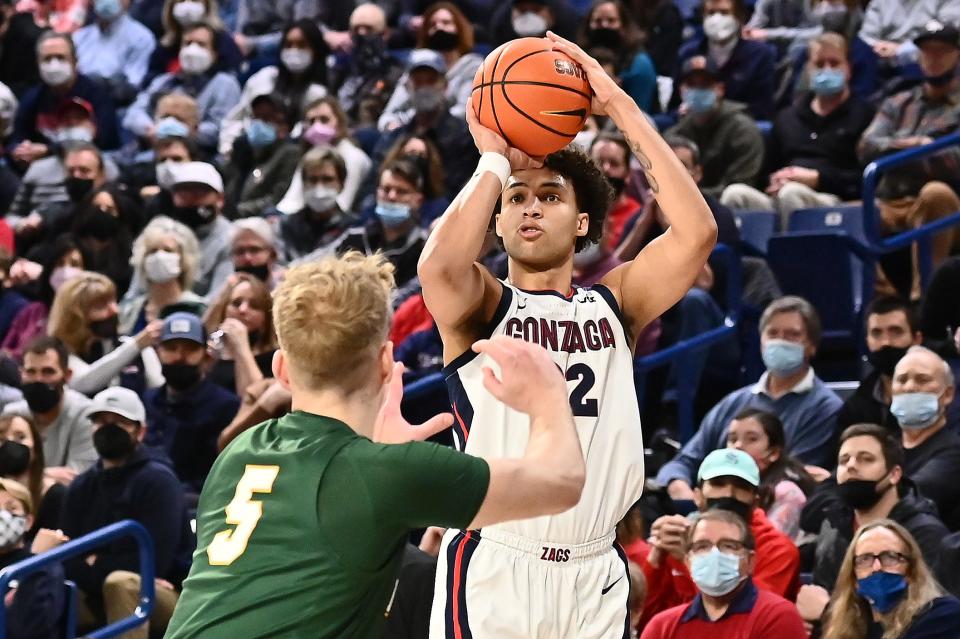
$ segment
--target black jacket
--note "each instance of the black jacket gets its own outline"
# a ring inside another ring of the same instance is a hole
[[[20,580],[12,604],[6,608],[6,636],[11,638],[48,639],[55,639],[62,636],[59,625],[66,608],[66,603],[63,567],[58,563],[53,563]],[[0,555],[0,569],[25,560],[33,556],[27,548],[22,548]]]
[[[850,425],[864,423],[877,424],[887,429],[899,439],[900,427],[896,419],[889,410],[889,406],[883,402],[877,400],[874,393],[881,376],[880,371],[873,370],[866,377],[862,379],[856,391],[846,399],[837,417],[837,433],[841,432]]]
[[[936,504],[941,518],[951,530],[960,530],[960,450],[960,435],[948,427],[944,427],[920,445],[911,449],[905,449],[905,457],[904,472],[916,485],[921,494]],[[960,566],[956,566],[955,570],[960,570]]]

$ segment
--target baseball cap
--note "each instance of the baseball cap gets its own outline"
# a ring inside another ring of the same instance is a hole
[[[205,162],[170,163],[171,183],[172,188],[182,185],[191,184],[198,184],[207,186],[223,195],[224,189],[223,180],[220,174],[213,165]]]
[[[755,487],[759,487],[760,481],[759,467],[750,455],[743,451],[730,448],[725,448],[712,451],[703,461],[698,472],[698,481],[703,481],[725,476],[733,476],[743,479]]]
[[[89,415],[100,413],[112,413],[134,422],[144,423],[146,419],[145,409],[137,393],[127,388],[116,386],[103,390],[95,396],[89,409]]]
[[[420,68],[427,68],[432,69],[441,75],[445,75],[447,71],[446,64],[441,54],[435,51],[428,49],[415,49],[410,54],[407,69],[411,72]]]
[[[930,20],[924,26],[922,30],[914,39],[914,44],[919,46],[924,42],[936,40],[949,44],[960,49],[960,30],[955,26],[942,23],[937,20]]]
[[[719,80],[719,72],[714,62],[704,56],[694,56],[683,62],[681,73],[681,80],[685,80],[691,76],[698,74],[704,75],[714,80]]]
[[[91,120],[96,116],[92,105],[89,101],[79,97],[73,96],[60,103],[57,109],[58,114],[62,115],[75,110],[84,112]]]
[[[200,317],[194,314],[185,312],[176,312],[165,318],[162,332],[159,341],[160,342],[182,339],[192,341],[201,345],[205,346],[207,337],[205,329],[201,321]]]

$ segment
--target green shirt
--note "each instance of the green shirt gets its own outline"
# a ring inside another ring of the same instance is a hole
[[[198,544],[191,570],[166,635],[167,639],[195,637],[258,638],[379,637],[408,531],[432,524],[464,529],[472,521],[485,497],[489,482],[489,468],[485,460],[422,441],[400,445],[374,444],[339,421],[300,411],[266,422],[242,434],[220,455],[207,478],[200,499],[197,521]]]

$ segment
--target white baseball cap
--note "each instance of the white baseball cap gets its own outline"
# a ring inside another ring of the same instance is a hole
[[[172,179],[170,183],[172,188],[182,185],[191,184],[200,184],[210,187],[218,193],[223,194],[224,188],[222,176],[213,165],[205,162],[184,162],[180,163],[170,163],[170,171]]]
[[[95,396],[89,408],[90,416],[100,413],[111,413],[141,424],[147,420],[144,406],[136,392],[120,386],[114,386],[103,390]]]

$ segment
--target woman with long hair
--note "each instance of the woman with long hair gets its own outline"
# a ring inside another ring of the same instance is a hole
[[[383,167],[396,160],[404,159],[416,164],[424,178],[424,201],[420,211],[420,225],[426,227],[446,210],[449,204],[445,188],[445,175],[441,155],[436,145],[429,137],[413,134],[406,134],[397,139],[384,156]],[[367,208],[372,209],[376,201],[372,195],[365,203]]]
[[[208,24],[213,27],[216,35],[214,45],[217,52],[217,69],[229,72],[237,72],[244,59],[243,55],[233,38],[226,30],[220,18],[217,0],[164,0],[161,18],[164,31],[151,55],[148,65],[148,71],[143,82],[143,87],[147,87],[154,78],[162,74],[179,70],[178,56],[181,46],[181,40],[185,28],[202,23]]]
[[[862,526],[856,533],[844,557],[828,611],[822,637],[826,639],[955,639],[960,635],[960,601],[945,593],[925,563],[919,545],[905,528],[892,520],[882,519]]]
[[[142,227],[136,205],[126,193],[113,184],[97,187],[81,202],[73,219],[71,231],[80,246],[90,258],[85,269],[103,274],[112,280],[121,294],[129,287],[133,271],[129,261],[133,239]]]
[[[60,513],[67,487],[44,475],[45,461],[41,436],[32,418],[21,415],[8,414],[0,416],[0,477],[17,481],[29,489],[34,506],[35,518],[33,526],[27,534],[27,539],[31,541],[40,528],[58,529]]]

